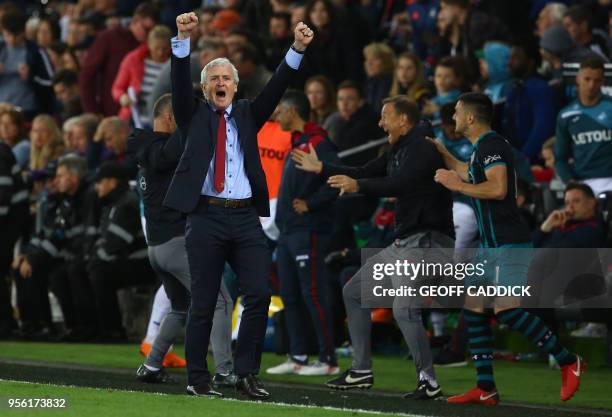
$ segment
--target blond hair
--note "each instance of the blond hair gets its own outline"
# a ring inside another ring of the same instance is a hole
[[[364,47],[363,54],[365,58],[371,57],[381,59],[383,68],[383,73],[388,74],[393,73],[395,65],[396,56],[392,49],[387,44],[383,43],[378,43],[374,42],[376,43],[371,43]]]
[[[30,168],[34,170],[45,168],[49,162],[58,158],[63,153],[64,149],[63,136],[61,131],[52,116],[45,114],[37,115],[33,120],[32,125],[36,123],[42,123],[47,129],[49,136],[47,143],[41,146],[36,146],[33,142],[31,145]]]
[[[172,32],[167,26],[163,25],[157,25],[152,28],[148,35],[147,41],[150,42],[156,40],[160,40],[169,43],[172,37]]]

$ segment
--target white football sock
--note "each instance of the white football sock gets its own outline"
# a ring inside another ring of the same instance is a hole
[[[156,293],[153,304],[150,318],[144,342],[147,343],[152,344],[158,334],[160,326],[168,312],[170,311],[171,307],[170,301],[163,286],[160,286]]]

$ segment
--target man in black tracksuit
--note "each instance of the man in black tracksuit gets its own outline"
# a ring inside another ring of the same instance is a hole
[[[123,341],[126,337],[119,308],[116,291],[120,288],[137,285],[155,283],[155,276],[148,261],[146,245],[140,221],[138,195],[129,189],[125,168],[116,162],[105,162],[98,168],[95,178],[95,186],[101,206],[101,213],[99,223],[99,236],[95,242],[87,268],[92,289],[97,313],[100,339],[108,341]]]
[[[91,183],[86,180],[87,170],[86,160],[75,154],[69,154],[60,158],[53,168],[54,181],[53,189],[41,196],[37,204],[37,213],[34,231],[19,260],[19,274],[16,280],[19,295],[24,294],[21,298],[35,304],[32,308],[40,310],[40,314],[48,315],[50,320],[47,287],[56,295],[61,306],[66,326],[70,331],[64,337],[68,340],[83,340],[94,336],[96,324],[95,310],[92,305],[81,303],[77,294],[90,293],[88,282],[77,271],[82,268],[87,250],[90,245],[92,229],[87,233],[86,224],[91,224],[96,213],[96,196]]]
[[[375,255],[376,260],[393,261],[404,255],[404,250],[411,250],[410,256],[424,256],[429,248],[454,248],[454,229],[452,213],[452,194],[447,190],[432,180],[436,170],[445,165],[434,144],[425,138],[433,135],[430,124],[419,124],[420,114],[417,103],[402,96],[385,99],[379,125],[389,134],[390,149],[385,154],[361,167],[337,166],[319,161],[315,152],[294,151],[292,156],[300,168],[311,172],[322,173],[332,187],[340,189],[341,193],[359,193],[379,197],[396,197],[396,242]],[[342,288],[349,329],[354,351],[352,367],[339,377],[328,382],[327,387],[338,389],[370,388],[373,384],[371,349],[371,322],[370,309],[362,307],[361,283],[368,279],[365,266]],[[412,354],[417,373],[417,390],[406,394],[405,398],[416,399],[434,399],[441,396],[441,389],[435,378],[432,356],[428,339],[422,324],[420,307],[415,299],[396,297],[393,304],[394,316]]]
[[[170,94],[165,94],[156,101],[153,111],[153,131],[136,129],[128,140],[127,149],[128,154],[133,155],[139,166],[138,182],[144,206],[149,260],[154,270],[160,277],[171,304],[171,310],[165,317],[145,363],[137,369],[137,378],[144,382],[166,382],[168,378],[166,373],[162,370],[163,358],[174,341],[183,331],[190,302],[190,289],[191,279],[185,246],[185,216],[177,211],[163,206],[162,203],[181,155],[182,150],[172,109],[172,98]],[[222,283],[213,320],[211,336],[216,372],[213,378],[213,385],[218,386],[235,385],[236,379],[232,372],[231,345],[231,318],[233,303],[225,285]]]
[[[30,340],[44,340],[50,336],[51,328],[51,314],[48,293],[48,277],[61,265],[61,258],[57,249],[51,242],[57,238],[59,226],[57,212],[61,199],[60,194],[57,189],[55,175],[57,163],[52,160],[39,174],[39,179],[45,183],[44,187],[37,197],[35,203],[35,216],[30,220],[33,226],[29,238],[24,240],[20,253],[13,260],[13,275],[16,291],[16,302],[20,320],[20,337]]]
[[[297,169],[291,158],[286,158],[279,193],[275,220],[280,232],[277,253],[278,268],[280,283],[280,294],[283,301],[290,346],[290,356],[287,362],[268,369],[266,373],[277,374],[296,373],[302,375],[328,375],[338,372],[334,349],[334,339],[332,333],[332,318],[329,310],[327,288],[323,279],[324,261],[329,245],[333,221],[331,208],[337,194],[320,176]],[[302,91],[288,91],[281,100],[277,110],[277,118],[283,130],[292,132],[292,147],[308,152],[311,147],[315,149],[322,160],[332,163],[339,162],[335,148],[324,130],[315,124],[308,122],[310,107],[308,99]],[[303,312],[303,303],[305,303],[315,328],[319,347],[319,360],[309,365],[307,358],[308,342],[304,329],[307,322]]]
[[[21,178],[20,170],[10,146],[4,142],[0,140],[0,249],[0,338],[8,335],[15,326],[10,301],[10,291],[7,277],[13,256],[13,249],[16,241],[23,234],[27,224],[29,214],[28,199],[29,195]]]

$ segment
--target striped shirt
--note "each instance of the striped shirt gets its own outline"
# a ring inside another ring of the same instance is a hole
[[[165,62],[158,63],[146,57],[145,61],[144,74],[141,86],[141,91],[138,104],[138,111],[142,125],[151,125],[151,118],[147,111],[147,100],[161,72]]]

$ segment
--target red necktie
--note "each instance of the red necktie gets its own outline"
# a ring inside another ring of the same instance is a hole
[[[222,192],[224,188],[225,172],[226,146],[226,123],[223,110],[218,110],[219,118],[216,147],[215,150],[214,183],[214,188],[218,193]]]

